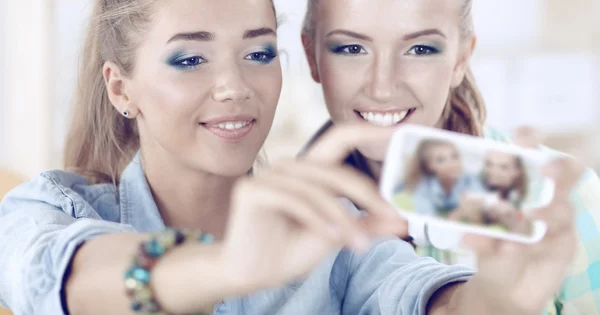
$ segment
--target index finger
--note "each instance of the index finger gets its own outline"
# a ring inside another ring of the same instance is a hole
[[[522,126],[517,128],[514,135],[514,139],[515,143],[522,147],[529,148],[538,148],[542,141],[542,135],[539,130],[533,127],[529,126]]]
[[[544,167],[543,173],[547,176],[552,179],[555,184],[554,201],[563,201],[568,200],[571,192],[576,185],[579,179],[583,176],[585,169],[584,165],[578,162],[576,159],[568,157],[564,157],[554,160]]]
[[[562,232],[566,231],[573,226],[575,215],[575,209],[572,204],[570,199],[571,193],[583,173],[584,169],[583,165],[579,163],[574,159],[570,158],[563,158],[550,162],[543,171],[554,181],[555,185],[554,197],[551,202],[547,207],[540,209],[534,213],[536,218],[545,222],[548,226],[548,233],[551,234],[558,232]]]
[[[363,123],[350,124],[334,125],[304,153],[303,158],[314,161],[329,164],[339,164],[351,153],[359,147],[369,146],[386,147],[395,129],[370,125]]]

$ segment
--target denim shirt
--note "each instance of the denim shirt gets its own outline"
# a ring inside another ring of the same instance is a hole
[[[414,195],[414,201],[418,212],[427,215],[434,215],[439,212],[444,215],[447,215],[458,207],[460,202],[461,194],[465,192],[485,192],[482,182],[474,175],[462,174],[448,194],[446,193],[440,181],[434,176],[423,177],[417,185]]]
[[[117,194],[112,184],[91,185],[81,176],[61,171],[46,172],[10,192],[0,205],[0,306],[11,309],[17,315],[42,314],[64,314],[61,292],[69,264],[78,246],[86,241],[107,233],[132,232],[155,232],[163,230],[165,226],[154,201],[137,155],[122,175]],[[418,257],[411,246],[398,239],[378,240],[364,255],[345,250],[332,253],[307,277],[275,289],[260,291],[247,296],[228,299],[215,307],[214,314],[242,314],[246,315],[273,314],[406,314],[425,315],[428,301],[438,289],[448,284],[467,280],[473,273],[467,267],[442,265],[430,258]],[[359,213],[351,203],[343,201],[350,211]]]

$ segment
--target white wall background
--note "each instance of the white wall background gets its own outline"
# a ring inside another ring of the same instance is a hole
[[[7,163],[5,148],[5,138],[1,135],[7,132],[2,127],[6,125],[4,121],[6,116],[4,112],[5,104],[4,106],[5,99],[4,101],[5,76],[0,74],[0,165],[3,165]],[[0,73],[5,67],[6,62],[5,59],[5,30],[7,30],[6,9],[6,1],[0,1]]]
[[[55,62],[55,52],[53,44],[54,33],[49,30],[53,22],[51,12],[52,1],[28,0],[2,1],[3,8],[4,38],[2,45],[4,56],[1,73],[4,77],[0,106],[2,107],[2,127],[0,136],[3,140],[2,154],[5,165],[19,173],[30,175],[34,172],[42,170],[51,166],[50,142],[53,135],[52,131],[54,122],[50,117],[52,110],[52,90],[49,83],[55,81],[52,75]]]
[[[475,25],[479,36],[478,49],[473,60],[473,68],[487,102],[490,124],[508,132],[516,125],[526,123],[536,125],[550,134],[559,134],[571,140],[557,142],[558,146],[575,146],[598,161],[600,145],[593,144],[594,137],[600,129],[597,109],[600,104],[599,74],[600,68],[597,57],[600,53],[600,23],[597,18],[600,6],[598,0],[527,0],[475,1]],[[4,39],[0,34],[0,85],[0,163],[29,176],[42,170],[61,166],[61,153],[69,116],[68,112],[85,22],[89,9],[89,0],[0,0],[0,27],[7,31]],[[327,118],[320,87],[312,82],[303,54],[299,37],[306,0],[275,0],[279,15],[285,19],[278,30],[284,68],[284,84],[282,96],[273,131],[267,143],[269,154],[272,158],[294,154],[307,139]]]

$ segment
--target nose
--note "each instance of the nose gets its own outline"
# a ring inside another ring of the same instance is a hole
[[[216,81],[212,93],[214,101],[221,102],[232,102],[237,103],[251,98],[253,94],[252,90],[247,83],[243,73],[239,68],[239,66],[230,64],[221,68],[216,71]]]
[[[394,93],[394,66],[393,57],[390,55],[384,53],[377,55],[372,66],[372,73],[369,88],[370,97],[379,102],[383,103],[391,101]]]

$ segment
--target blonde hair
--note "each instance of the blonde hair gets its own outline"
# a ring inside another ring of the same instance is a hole
[[[130,76],[135,70],[135,54],[153,17],[156,0],[96,0],[87,30],[79,71],[79,76],[74,98],[74,115],[65,145],[64,158],[65,168],[84,176],[94,183],[104,183],[111,182],[116,185],[123,170],[140,148],[140,142],[136,121],[126,118],[113,107],[109,99],[102,71],[105,62],[112,61],[118,65],[123,75]],[[267,163],[263,150],[255,162],[255,167]]]
[[[442,114],[443,124],[443,129],[465,134],[477,136],[483,136],[483,127],[486,117],[486,110],[484,101],[470,68],[469,67],[461,84],[456,88],[451,89],[449,95],[447,102]],[[464,0],[462,7],[461,5],[460,14],[461,24],[459,25],[463,41],[470,40],[474,34],[472,11],[473,0]],[[304,21],[302,32],[310,38],[314,36],[314,32],[317,25],[319,0],[309,0],[307,12]]]
[[[79,71],[79,76],[74,98],[74,116],[65,147],[65,168],[86,176],[93,182],[112,182],[116,184],[124,167],[133,157],[140,146],[138,132],[135,120],[127,119],[115,110],[109,99],[102,71],[105,62],[112,61],[118,65],[125,76],[131,75],[134,70],[136,50],[142,40],[142,36],[152,17],[154,0],[96,0],[87,30]]]
[[[508,190],[504,191],[500,191],[502,199],[510,199],[510,191],[516,191],[518,195],[518,200],[516,200],[517,204],[520,206],[522,202],[526,199],[528,191],[528,180],[529,176],[528,176],[524,161],[520,156],[514,155],[513,158],[514,163],[519,173],[519,174],[512,186]],[[482,176],[483,177],[483,181],[487,186],[487,179],[484,172]]]
[[[423,176],[432,176],[434,175],[433,171],[429,169],[428,163],[428,156],[431,150],[436,147],[443,146],[450,147],[457,152],[459,152],[457,147],[452,142],[444,140],[434,139],[427,139],[421,141],[417,147],[413,157],[408,165],[405,181],[406,187],[410,190],[414,190]]]

